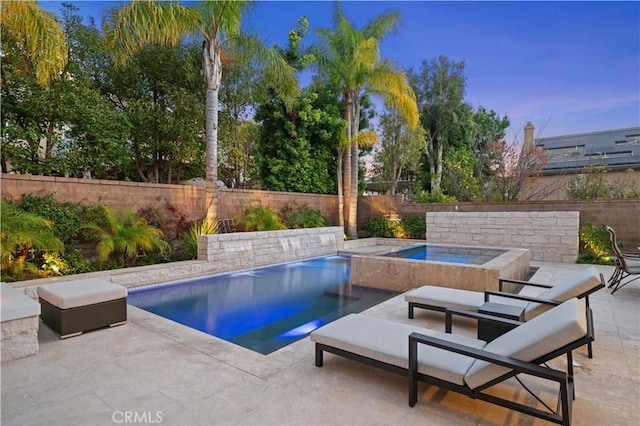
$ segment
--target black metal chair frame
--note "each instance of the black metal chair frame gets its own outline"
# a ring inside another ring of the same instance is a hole
[[[409,368],[407,369],[327,345],[315,343],[315,366],[323,367],[323,352],[328,352],[378,368],[408,377],[409,393],[409,404],[412,408],[417,402],[418,381],[438,386],[461,394],[556,423],[566,425],[570,425],[572,404],[575,394],[571,351],[593,341],[593,321],[591,309],[587,307],[587,335],[534,361],[527,362],[458,344],[441,339],[413,332],[409,337]],[[510,368],[509,372],[476,389],[444,381],[418,372],[417,353],[417,344],[425,344]],[[545,411],[483,392],[489,388],[519,374],[526,374],[558,383],[558,405],[555,411]],[[541,364],[562,355],[567,355],[567,373]],[[498,321],[510,322],[501,318],[493,318]]]
[[[611,289],[611,294],[613,294],[618,290],[628,284],[640,278],[640,273],[635,272],[631,272],[627,261],[630,260],[640,262],[640,252],[633,252],[625,251],[619,248],[615,231],[607,225],[606,228],[609,233],[611,246],[615,258],[615,264],[616,268],[608,281],[609,286],[607,287]],[[634,275],[638,275],[639,276],[623,283],[623,280]]]
[[[486,351],[465,346],[437,338],[416,333],[412,333],[409,337],[409,404],[412,408],[417,402],[417,393],[418,381],[438,386],[467,396],[472,398],[481,400],[555,423],[569,425],[571,420],[572,401],[575,397],[575,390],[571,355],[573,350],[593,341],[593,321],[591,309],[587,307],[587,333],[584,337],[539,358],[530,362],[525,362],[509,357],[497,355]],[[475,389],[441,380],[418,372],[417,353],[418,344],[424,344],[506,367],[511,369],[511,371]],[[493,395],[484,392],[485,390],[519,374],[526,374],[559,383],[557,411],[548,412]],[[567,355],[568,372],[564,372],[540,365],[563,354]]]
[[[555,306],[561,303],[557,301],[549,300],[514,293],[504,292],[504,285],[505,283],[546,288],[552,288],[552,285],[536,283],[532,283],[527,281],[511,279],[499,279],[499,291],[494,291],[488,290],[484,292],[484,296],[485,302],[489,302],[491,295]],[[445,313],[445,332],[450,333],[452,329],[452,315],[464,316],[465,317],[494,321],[499,317],[468,311],[434,306],[412,302],[409,302],[408,315],[410,319],[414,319],[414,307],[418,307]],[[600,278],[601,284],[578,296],[579,299],[584,298],[587,309],[589,309],[589,295],[605,287],[604,275],[600,274]],[[522,322],[500,318],[500,322],[516,326]],[[593,358],[593,354],[592,343],[588,341],[587,346],[588,358]]]

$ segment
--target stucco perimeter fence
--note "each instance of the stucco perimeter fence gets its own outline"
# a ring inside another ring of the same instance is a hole
[[[100,180],[12,174],[2,174],[0,181],[2,199],[18,200],[25,194],[53,193],[58,201],[81,202],[92,204],[106,204],[118,210],[132,206],[138,208],[151,206],[158,209],[174,228],[178,222],[177,211],[185,215],[187,221],[203,218],[205,206],[205,188],[195,186]],[[607,224],[615,229],[619,239],[629,247],[640,247],[640,200],[576,200],[509,202],[468,202],[451,204],[441,203],[423,204],[404,202],[401,195],[359,196],[358,209],[358,223],[360,231],[367,217],[383,215],[391,216],[424,215],[429,212],[485,212],[576,211],[580,213],[580,226],[590,223],[597,225]],[[219,193],[219,218],[237,218],[249,204],[267,205],[278,211],[290,203],[307,206],[320,211],[329,218],[332,225],[338,225],[338,201],[335,195],[307,194],[254,190],[223,189]]]
[[[38,194],[53,193],[56,200],[61,201],[99,205],[107,205],[117,210],[122,210],[128,207],[142,208],[151,207],[158,209],[167,222],[167,228],[173,232],[182,218],[190,221],[202,219],[205,212],[205,188],[200,186],[149,183],[42,176],[23,174],[2,174],[0,181],[2,199],[20,200],[24,194]],[[218,218],[237,218],[247,206],[254,204],[268,206],[278,211],[289,205],[299,206],[306,205],[310,208],[318,210],[330,220],[331,224],[338,224],[337,210],[338,206],[337,197],[331,195],[219,188]]]
[[[547,261],[575,262],[578,256],[579,242],[578,232],[579,224],[579,213],[567,211],[553,211],[549,212],[439,212],[426,214],[427,233],[426,238],[428,243],[481,246],[523,248],[531,250],[532,260]]]

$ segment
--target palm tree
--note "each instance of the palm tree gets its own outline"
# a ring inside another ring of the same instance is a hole
[[[346,219],[347,234],[348,238],[357,238],[357,208],[359,140],[371,139],[359,134],[360,98],[367,93],[379,96],[386,104],[391,105],[402,115],[412,128],[417,127],[419,118],[414,91],[408,83],[405,73],[395,67],[390,60],[380,61],[379,43],[382,38],[396,29],[400,20],[399,11],[387,11],[371,21],[362,29],[356,29],[347,18],[339,3],[335,5],[333,19],[334,29],[322,28],[318,30],[320,45],[315,48],[316,63],[321,72],[341,88],[343,101],[345,105],[344,118],[347,123],[347,138],[350,145],[343,150],[343,157],[339,160],[338,169],[343,168],[343,181],[344,201],[347,211]]]
[[[222,78],[223,62],[227,57],[243,60],[249,60],[262,65],[264,78],[273,84],[278,92],[286,99],[292,102],[291,95],[297,93],[298,87],[295,71],[274,49],[267,48],[254,36],[241,33],[241,18],[251,5],[251,1],[202,1],[192,6],[184,6],[177,2],[165,2],[154,0],[129,2],[120,8],[114,8],[105,22],[104,27],[107,39],[115,55],[116,66],[121,66],[145,45],[152,44],[175,46],[185,37],[191,36],[201,38],[203,59],[202,74],[206,90],[205,126],[206,148],[206,218],[210,223],[215,220],[217,208],[217,162],[218,96]]]
[[[64,68],[67,62],[67,50],[64,32],[57,19],[54,15],[41,9],[36,1],[28,1],[1,0],[0,5],[0,27],[9,40],[16,45],[24,57],[27,70],[33,70],[39,84],[46,87]],[[3,39],[3,43],[7,41]]]
[[[124,264],[129,264],[134,262],[140,250],[147,251],[157,250],[163,252],[169,249],[171,245],[162,239],[163,232],[154,226],[148,224],[144,218],[138,216],[134,208],[128,208],[118,213],[107,206],[103,206],[104,214],[108,224],[103,228],[93,223],[84,227],[94,233],[98,242],[95,248],[100,262],[106,261],[114,252],[118,257],[118,261]]]

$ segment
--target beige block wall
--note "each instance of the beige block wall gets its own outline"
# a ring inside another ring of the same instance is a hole
[[[151,207],[156,208],[168,222],[168,227],[171,231],[175,230],[182,214],[187,221],[199,220],[205,215],[205,187],[105,180],[10,174],[2,174],[0,179],[2,199],[20,200],[24,194],[43,194],[54,193],[55,200],[98,205],[108,205],[118,210],[130,207],[140,208]],[[329,195],[250,190],[241,190],[220,188],[218,218],[238,218],[248,205],[257,204],[268,206],[277,211],[290,204],[301,206],[306,205],[321,212],[333,225],[338,223],[336,196]]]
[[[426,213],[427,233],[427,242],[437,244],[456,244],[461,245],[523,248],[531,250],[532,260],[547,261],[576,262],[578,255],[578,238],[579,212],[555,211],[557,212],[475,212],[471,213],[455,212]]]

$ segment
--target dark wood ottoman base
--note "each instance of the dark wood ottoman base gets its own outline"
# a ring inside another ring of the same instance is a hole
[[[113,300],[89,305],[66,309],[62,309],[50,303],[42,298],[38,298],[41,304],[41,317],[44,323],[51,327],[61,338],[71,337],[82,333],[83,332],[105,327],[119,325],[123,323],[127,320],[127,309],[126,298],[117,299]]]

